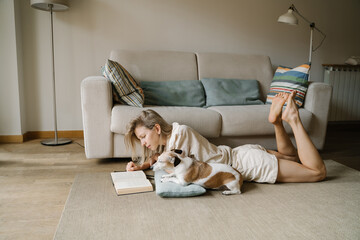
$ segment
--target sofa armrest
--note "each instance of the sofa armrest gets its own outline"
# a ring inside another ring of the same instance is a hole
[[[111,116],[111,112],[113,105],[111,83],[106,78],[99,76],[92,76],[84,79],[81,83],[81,101],[84,133],[85,153],[87,158],[109,158],[113,157],[113,134],[110,130]]]
[[[315,146],[319,149],[323,149],[326,133],[330,103],[332,91],[332,86],[328,84],[320,82],[311,82],[308,88],[304,104],[304,108],[312,113],[313,117],[311,127],[309,134]]]

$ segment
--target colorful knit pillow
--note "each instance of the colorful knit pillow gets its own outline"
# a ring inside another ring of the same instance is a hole
[[[276,71],[272,82],[270,88],[270,92],[268,93],[266,103],[271,104],[274,97],[277,93],[283,92],[290,93],[295,90],[297,91],[295,98],[295,102],[298,107],[300,107],[304,104],[305,96],[308,86],[308,79],[310,67],[310,63],[307,63],[291,69],[287,67],[279,66]]]
[[[103,76],[110,80],[112,84],[113,92],[113,97],[115,102],[120,102],[132,106],[143,107],[144,101],[144,95],[143,91],[134,79],[126,69],[118,63],[114,61],[108,60],[102,70]]]

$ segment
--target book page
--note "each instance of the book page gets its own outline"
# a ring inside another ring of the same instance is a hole
[[[114,186],[116,191],[118,195],[124,194],[135,193],[140,192],[153,191],[153,189],[152,185],[148,179],[146,177],[145,173],[142,171],[135,171],[131,172],[112,172],[111,175]]]
[[[131,188],[143,187],[152,186],[149,180],[145,179],[132,179],[129,181],[119,181],[114,183],[116,189],[120,189]]]
[[[127,180],[138,179],[145,179],[146,181],[146,176],[144,172],[142,171],[133,171],[131,172],[111,172],[111,175],[114,182]]]

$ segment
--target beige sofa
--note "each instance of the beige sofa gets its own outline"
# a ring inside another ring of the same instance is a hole
[[[111,52],[110,59],[118,62],[124,66],[137,81],[154,81],[193,80],[205,78],[221,78],[254,79],[258,80],[260,87],[261,99],[264,103],[270,87],[274,71],[268,56],[216,53],[202,53],[159,51],[138,51],[116,50]],[[162,106],[144,107],[154,109],[170,123],[175,121],[192,127],[215,144],[228,145],[233,147],[244,144],[251,143],[260,144],[269,149],[276,149],[273,125],[267,122],[270,105],[240,105],[238,106],[215,106],[207,108]],[[111,83],[102,76],[91,76],[84,79],[81,84],[81,98],[84,133],[85,150],[87,158],[100,158],[131,157],[131,153],[124,146],[124,135],[127,123],[144,109],[135,107],[113,103]],[[314,143],[318,149],[322,149],[324,145],[332,86],[319,82],[312,82],[309,86],[306,96],[304,107],[299,110],[304,125]],[[285,124],[286,132],[291,133],[290,127]]]

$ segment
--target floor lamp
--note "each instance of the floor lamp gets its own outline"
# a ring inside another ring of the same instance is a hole
[[[316,51],[322,44],[326,37],[326,35],[320,30],[316,27],[314,22],[312,22],[307,19],[302,15],[300,13],[293,4],[289,7],[289,8],[287,13],[286,13],[282,15],[278,18],[278,22],[284,23],[292,25],[296,25],[298,24],[298,20],[294,14],[295,13],[308,23],[310,24],[310,42],[309,59],[309,63],[313,62],[312,61],[312,52]],[[314,29],[318,31],[323,37],[323,38],[320,44],[314,49],[313,48],[313,35]]]
[[[66,11],[69,7],[69,5],[68,0],[31,0],[30,4],[33,8],[45,11],[49,11],[50,12],[51,20],[51,37],[52,68],[53,91],[53,101],[54,119],[54,123],[55,135],[54,139],[49,139],[41,141],[41,144],[48,146],[51,146],[64,145],[72,142],[72,140],[64,138],[58,138],[57,128],[57,124],[56,101],[56,97],[55,76],[54,53],[54,49],[53,26],[53,12],[62,11]]]

